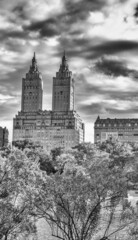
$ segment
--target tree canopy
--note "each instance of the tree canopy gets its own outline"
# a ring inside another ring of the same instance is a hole
[[[26,188],[30,188],[36,182],[39,177],[40,172],[38,163],[34,161],[30,161],[24,153],[17,149],[15,150],[11,150],[7,158],[0,157],[0,239],[9,240],[17,239],[21,235],[25,240],[25,237],[31,234],[35,234],[36,230],[35,223],[34,225],[34,220],[30,214],[29,215],[30,210],[30,206],[27,202],[26,193]]]
[[[73,149],[66,152],[60,149],[56,149],[50,155],[41,148],[25,145],[25,147],[10,149],[0,151],[0,239],[7,240],[17,239],[21,235],[24,239],[31,234],[35,236],[36,230],[35,222],[40,218],[44,218],[49,225],[53,236],[65,240],[111,240],[117,237],[121,240],[134,240],[137,235],[137,216],[136,209],[133,208],[127,198],[128,188],[128,183],[132,182],[134,185],[137,181],[137,174],[138,164],[136,146],[134,151],[132,146],[128,144],[121,144],[116,141],[108,141],[108,142],[96,145],[89,143],[80,144]],[[131,175],[135,175],[134,180]]]
[[[117,233],[128,230],[130,225],[135,222],[136,218],[134,210],[126,200],[127,192],[127,181],[125,165],[129,163],[130,153],[128,155],[128,159],[126,152],[121,152],[121,157],[125,157],[126,159],[125,163],[121,164],[113,164],[111,168],[111,163],[113,160],[110,154],[105,151],[101,151],[100,147],[90,144],[82,144],[72,150],[62,154],[57,159],[57,172],[48,176],[44,176],[42,181],[33,191],[29,192],[29,199],[33,200],[35,214],[46,219],[52,230],[52,235],[60,239],[67,240],[77,240],[79,239],[84,240],[97,239],[101,240],[105,239],[109,239]]]

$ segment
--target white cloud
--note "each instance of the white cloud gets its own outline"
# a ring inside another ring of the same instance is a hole
[[[53,38],[48,38],[45,42],[46,45],[52,47],[54,47],[57,46],[59,43],[58,39],[59,41],[59,37],[51,37]]]
[[[30,19],[34,20],[38,20],[40,21],[46,19],[46,18],[50,18],[52,14],[54,16],[55,12],[57,15],[57,13],[61,13],[63,9],[63,1],[61,0],[46,0],[48,1],[42,0],[31,0],[27,3],[29,4],[27,11],[27,12],[30,17]]]
[[[87,23],[98,24],[104,23],[105,19],[105,17],[103,13],[101,12],[97,12],[99,11],[95,12],[90,12],[90,13],[89,17],[87,21],[89,22]]]
[[[31,45],[34,47],[38,46],[39,45],[39,41],[34,40],[30,40],[28,41],[30,44]]]
[[[109,39],[117,39],[132,40],[137,40],[138,32],[138,28],[133,16],[134,12],[134,9],[137,4],[137,0],[132,0],[130,3],[130,1],[126,1],[126,3],[122,4],[117,3],[119,2],[112,4],[111,3],[109,8],[107,8],[108,13],[104,14],[99,12],[91,12],[90,16],[88,20],[88,25],[86,29],[86,33],[89,38],[93,38],[95,36],[100,36]]]
[[[85,75],[85,77],[87,80],[87,82],[102,89],[104,91],[110,91],[108,92],[117,91],[122,92],[133,91],[131,92],[138,90],[138,82],[134,81],[133,80],[133,79],[129,77],[125,77],[121,76],[117,77],[108,76],[103,74],[98,74],[90,71],[88,75]]]

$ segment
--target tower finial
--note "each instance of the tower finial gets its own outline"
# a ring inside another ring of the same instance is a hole
[[[65,49],[63,54],[62,61],[62,65],[66,65],[67,60],[66,55]]]
[[[37,62],[35,52],[34,53],[32,60],[32,66],[30,66],[30,70],[31,72],[36,71],[38,71]]]
[[[62,58],[62,62],[60,66],[60,71],[67,71],[68,70],[68,66],[67,61],[65,49],[64,50]]]
[[[36,62],[36,55],[34,51],[34,55],[32,61],[35,62]]]
[[[63,55],[65,58],[66,55],[65,48],[64,51]]]

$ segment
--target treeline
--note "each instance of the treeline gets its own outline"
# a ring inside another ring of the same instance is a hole
[[[13,142],[13,147],[3,148],[0,151],[0,239],[4,240],[21,239],[27,239],[29,236],[36,237],[36,222],[41,218],[45,219],[50,225],[53,236],[64,240],[107,240],[117,239],[132,240],[138,238],[137,217],[137,209],[132,206],[127,197],[129,190],[137,188],[138,180],[138,144],[121,143],[114,139],[111,139],[103,143],[95,145],[90,143],[83,143],[66,152],[60,148],[53,149],[49,155],[40,145],[29,141],[19,141]]]

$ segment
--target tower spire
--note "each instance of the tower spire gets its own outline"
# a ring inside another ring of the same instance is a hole
[[[38,71],[37,62],[35,53],[34,51],[34,55],[32,59],[32,65],[30,67],[30,72]]]
[[[67,62],[66,53],[64,49],[62,60],[62,62],[60,66],[60,71],[64,71],[68,70],[68,66]]]
[[[32,59],[32,66],[33,64],[33,63],[37,63],[35,52],[34,51],[34,55]]]
[[[67,60],[66,55],[66,53],[64,49],[62,60],[62,65],[64,65]]]
[[[66,56],[66,52],[64,48],[63,56]]]

